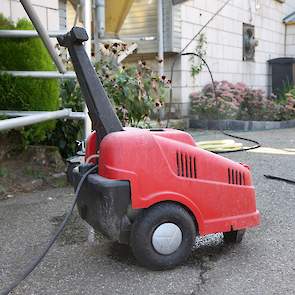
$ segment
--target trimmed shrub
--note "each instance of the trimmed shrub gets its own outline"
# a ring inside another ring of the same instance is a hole
[[[59,82],[55,79],[42,79],[13,77],[9,75],[0,75],[0,101],[1,109],[8,110],[51,111],[59,109]],[[56,70],[47,51],[42,42],[39,38],[24,38],[18,39],[12,38],[8,38],[0,42],[0,70],[41,71],[47,71]],[[38,143],[44,139],[47,132],[53,129],[55,125],[55,121],[52,121],[25,128],[24,134],[27,141],[31,144]],[[33,26],[28,20],[24,19],[19,20],[16,25],[0,14],[0,29],[21,30],[32,30]]]

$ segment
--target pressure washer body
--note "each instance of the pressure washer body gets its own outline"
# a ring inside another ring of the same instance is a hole
[[[256,199],[249,166],[238,163],[199,148],[189,133],[171,129],[150,129],[123,128],[112,108],[108,98],[87,56],[82,43],[88,39],[85,29],[75,27],[67,34],[59,38],[60,45],[68,47],[77,76],[88,107],[94,130],[87,140],[86,146],[85,163],[82,163],[73,170],[74,185],[76,186],[86,171],[98,163],[98,172],[89,175],[81,190],[78,205],[79,215],[95,229],[114,241],[131,245],[134,255],[142,265],[155,269],[165,269],[174,267],[182,263],[190,253],[197,235],[205,235],[222,232],[226,242],[240,242],[246,229],[260,224],[260,215],[256,208]]]

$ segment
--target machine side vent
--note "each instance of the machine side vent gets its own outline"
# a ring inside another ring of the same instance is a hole
[[[228,168],[228,183],[230,184],[241,185],[245,185],[245,173],[240,172],[237,170],[232,169]]]
[[[191,178],[197,178],[197,164],[196,157],[194,156],[189,155],[185,153],[180,152],[176,152],[176,153],[177,175],[182,177]]]

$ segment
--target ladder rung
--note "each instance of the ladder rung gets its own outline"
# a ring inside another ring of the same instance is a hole
[[[49,113],[49,111],[18,111],[4,110],[0,110],[0,116],[13,117],[22,117],[36,115],[40,115]],[[82,112],[72,112],[72,110],[69,114],[69,118],[74,119],[83,119],[85,118],[85,114]]]
[[[11,75],[15,77],[28,77],[46,79],[57,79],[55,78],[64,79],[74,79],[77,77],[76,76],[75,72],[67,72],[63,74],[53,71],[0,71],[0,74],[7,74]]]
[[[0,30],[0,38],[24,38],[37,37],[39,36],[37,31],[33,30]],[[67,32],[63,31],[49,31],[48,33],[49,37],[53,37],[52,38],[63,35]]]

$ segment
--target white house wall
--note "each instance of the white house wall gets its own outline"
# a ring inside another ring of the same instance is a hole
[[[270,85],[269,74],[267,60],[279,57],[283,57],[285,53],[285,26],[282,21],[285,16],[295,11],[295,0],[287,0],[285,4],[280,3],[274,0],[260,0],[261,9],[255,11],[255,1],[251,0],[253,15],[252,23],[250,19],[249,0],[232,0],[230,4],[220,13],[204,32],[208,40],[206,60],[212,69],[215,80],[227,80],[231,82],[243,82],[253,87],[261,88],[268,92]],[[193,36],[207,21],[225,1],[215,0],[192,0],[181,5],[182,46],[183,48]],[[182,90],[175,99],[184,104],[184,113],[188,112],[189,94],[193,91],[199,89],[206,84],[210,82],[210,77],[205,69],[196,79],[192,79],[190,69],[191,64],[187,57],[183,57],[179,71],[181,71],[181,79],[176,80],[174,86]],[[256,37],[259,41],[259,45],[256,50],[255,62],[246,62],[242,60],[243,48],[242,33],[243,23],[251,23],[255,26]],[[295,47],[288,46],[287,55],[295,56]],[[195,45],[194,42],[188,51],[194,49]],[[290,38],[295,38],[295,29],[292,28],[294,34]]]
[[[31,0],[32,3],[45,28],[50,31],[54,31],[59,30],[59,0]],[[7,17],[11,18],[14,22],[21,18],[28,18],[28,17],[21,4],[18,0],[0,0],[0,13],[3,13]]]

